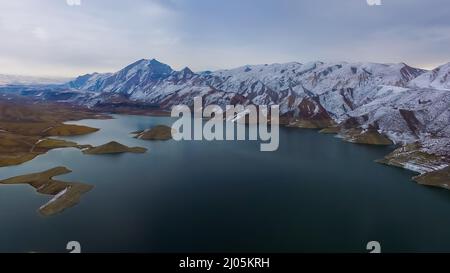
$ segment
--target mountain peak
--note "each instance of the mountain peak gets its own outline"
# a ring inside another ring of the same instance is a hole
[[[150,59],[141,59],[132,63],[126,67],[125,68],[138,66],[145,67],[169,67],[170,69],[170,66],[161,62],[154,58]]]
[[[187,74],[194,74],[194,72],[188,67],[186,67],[182,69],[181,72],[186,75]]]
[[[169,65],[162,63],[155,59],[141,59],[129,65],[123,69],[118,72],[117,74],[126,76],[126,78],[130,78],[137,74],[146,74],[151,79],[156,79],[163,78],[167,76],[174,71],[172,69]]]
[[[187,80],[192,78],[195,74],[190,68],[186,67],[181,70],[174,73],[174,77],[179,80]]]
[[[149,63],[149,64],[156,65],[165,65],[165,64],[161,62],[154,58],[151,59],[146,61],[150,62]]]
[[[147,67],[148,67],[155,71],[153,72],[165,74],[169,74],[173,71],[171,67],[170,66],[159,61],[155,59],[152,59],[148,61],[148,63]]]

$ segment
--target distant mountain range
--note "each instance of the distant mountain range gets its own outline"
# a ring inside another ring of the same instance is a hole
[[[57,84],[63,84],[72,79],[67,78],[62,78],[40,77],[26,76],[14,75],[10,75],[0,74],[0,86],[9,85],[36,85]]]
[[[382,135],[394,143],[404,144],[419,143],[421,150],[444,157],[447,163],[450,159],[450,62],[431,71],[415,68],[402,63],[394,64],[333,62],[334,63],[314,62],[304,64],[296,62],[277,64],[247,65],[233,69],[195,73],[187,67],[179,71],[174,70],[169,66],[154,59],[142,59],[114,73],[101,74],[97,73],[83,75],[70,82],[51,88],[24,88],[19,90],[24,94],[44,99],[66,101],[83,105],[93,108],[128,103],[139,105],[152,105],[164,110],[170,110],[173,105],[182,104],[192,105],[194,96],[202,96],[205,104],[250,104],[261,105],[280,104],[280,114],[292,125],[311,128],[323,128],[337,126],[342,129],[357,128],[360,135],[369,130]]]

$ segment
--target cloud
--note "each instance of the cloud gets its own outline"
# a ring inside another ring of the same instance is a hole
[[[381,6],[372,7],[364,0],[233,0],[221,1],[199,0],[142,0],[124,1],[116,0],[104,1],[84,0],[77,6],[78,0],[70,0],[71,5],[65,0],[17,0],[0,2],[0,34],[3,38],[0,44],[0,73],[70,76],[95,71],[103,72],[116,70],[138,59],[145,58],[157,58],[176,68],[181,68],[188,65],[195,70],[225,68],[252,63],[263,63],[293,61],[334,60],[395,62],[402,61],[419,66],[427,66],[450,61],[450,53],[447,46],[450,34],[450,9],[447,0],[383,0]]]
[[[170,30],[175,15],[166,8],[153,1],[83,1],[83,4],[75,9],[63,1],[59,2],[51,0],[43,1],[21,0],[17,1],[0,1],[0,35],[6,38],[7,43],[0,43],[0,73],[29,74],[62,74],[68,76],[95,70],[106,71],[119,68],[135,59],[155,56],[160,50],[178,42],[176,34]]]
[[[66,0],[67,5],[72,6],[80,6],[81,4],[81,0]]]
[[[48,39],[48,34],[46,30],[44,28],[40,27],[35,27],[32,32],[33,35],[39,40],[44,41]]]
[[[382,1],[380,0],[366,0],[368,5],[372,6],[377,5],[382,5]]]

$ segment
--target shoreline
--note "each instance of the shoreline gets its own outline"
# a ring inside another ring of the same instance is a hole
[[[83,148],[83,146],[73,142],[51,138],[53,137],[76,136],[97,132],[100,129],[81,125],[65,124],[65,122],[85,120],[86,119],[109,119],[111,116],[85,108],[61,103],[36,103],[26,99],[22,99],[5,100],[0,98],[0,168],[10,166],[19,165],[32,160],[38,156],[44,154],[53,149],[70,147]]]
[[[21,136],[35,141],[30,150],[26,151],[22,149],[11,153],[5,153],[1,149],[1,141],[0,144],[0,168],[5,167],[22,164],[32,160],[40,155],[44,154],[53,149],[74,147],[82,150],[85,148],[92,148],[92,145],[80,145],[69,141],[52,139],[51,137],[72,136],[87,134],[98,131],[100,129],[70,123],[85,120],[114,119],[114,115],[161,117],[170,117],[170,111],[139,109],[135,110],[125,109],[121,109],[118,111],[109,111],[103,112],[98,109],[94,110],[82,108],[87,114],[75,117],[71,116],[77,107],[60,104],[61,108],[67,107],[65,109],[67,116],[58,122],[41,136]],[[448,158],[440,157],[434,154],[430,153],[421,152],[420,147],[414,146],[415,150],[410,152],[409,156],[399,152],[413,144],[404,144],[399,146],[383,158],[375,161],[378,163],[396,167],[402,168],[416,172],[421,178],[422,184],[426,185],[433,184],[445,184],[446,181],[436,182],[437,177],[444,177],[441,179],[446,179],[445,175],[435,176],[425,174],[430,174],[436,171],[448,170],[449,162]],[[287,122],[283,127],[296,129],[312,129],[324,134],[334,134],[340,137],[344,141],[356,144],[367,145],[379,145],[385,146],[395,145],[386,136],[374,130],[366,130],[355,128],[341,129],[338,124],[330,127],[324,126],[302,126],[302,124],[292,123]],[[423,165],[430,165],[431,167],[422,171],[417,169],[417,165],[413,164],[419,156]],[[0,137],[12,133],[6,128],[0,127]],[[429,177],[433,177],[433,183],[428,183]],[[39,146],[38,142],[43,142],[47,144]],[[14,138],[17,134],[13,133],[10,137]],[[416,182],[416,176],[411,178]],[[19,121],[18,126],[24,124]],[[139,133],[135,137],[139,138]],[[0,120],[0,126],[3,124]],[[40,149],[35,150],[36,147]]]

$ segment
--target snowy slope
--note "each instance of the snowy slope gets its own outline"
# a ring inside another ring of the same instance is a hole
[[[409,143],[432,136],[438,138],[450,138],[450,94],[446,91],[440,90],[418,89],[410,89],[394,87],[380,87],[378,96],[375,96],[371,102],[361,106],[354,110],[349,112],[348,116],[357,119],[359,124],[363,127],[373,126],[378,129],[396,143]]]
[[[425,73],[416,78],[410,82],[409,86],[413,88],[428,88],[437,89],[450,90],[450,63],[441,66],[431,71]]]
[[[154,59],[150,60],[142,59],[126,67],[115,73],[110,73],[102,74],[96,73],[84,75],[79,77],[73,81],[69,82],[69,86],[73,88],[81,89],[96,92],[106,92],[127,93],[129,94],[136,90],[149,88],[147,87],[152,84],[156,83],[157,81],[166,77],[173,71],[169,66],[161,63]]]
[[[379,85],[404,86],[424,71],[401,64],[351,63],[342,62],[338,63],[315,62],[304,64],[295,62],[280,64],[249,65],[233,69],[210,72],[194,73],[188,67],[181,71],[176,71],[154,59],[148,60],[144,59],[136,62],[115,73],[109,74],[90,74],[82,76],[69,83],[70,87],[82,90],[106,93],[120,93],[126,96],[131,100],[147,103],[160,103],[177,93],[192,97],[188,94],[214,91],[230,93],[234,93],[244,97],[251,103],[259,105],[280,104],[282,114],[290,113],[295,115],[298,111],[298,107],[305,98],[315,98],[335,119],[340,120],[346,113],[359,105],[364,104],[373,89]]]
[[[192,105],[194,96],[202,96],[207,104],[216,103],[214,104],[225,105],[232,100],[236,100],[234,92],[221,92],[210,86],[200,75],[195,73],[186,67],[180,71],[174,71],[169,66],[154,59],[148,60],[144,59],[136,62],[115,73],[103,74],[94,73],[81,76],[75,80],[68,83],[68,86],[77,90],[82,90],[86,91],[85,97],[77,97],[76,101],[94,108],[96,104],[104,104],[116,100],[121,100],[126,99],[144,104],[157,104],[164,108],[168,109],[177,104],[183,104]]]
[[[297,112],[297,107],[305,97],[320,97],[320,103],[336,120],[341,120],[345,113],[366,102],[374,88],[381,85],[405,86],[424,71],[410,67],[405,64],[350,63],[343,62],[337,63],[331,63],[315,62],[304,64],[293,62],[292,63],[280,64],[245,66],[229,70],[222,70],[201,74],[206,79],[210,85],[225,92],[235,92],[248,98],[255,104],[280,104],[282,113]]]

